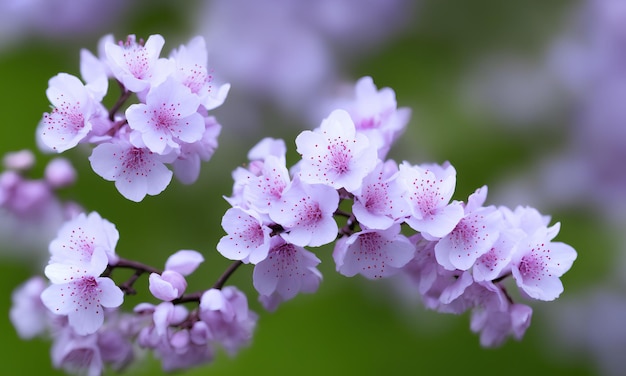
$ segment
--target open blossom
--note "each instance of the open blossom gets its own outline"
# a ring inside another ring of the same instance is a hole
[[[366,135],[372,144],[376,146],[379,158],[385,158],[391,146],[403,132],[407,125],[410,119],[411,111],[409,108],[402,108],[398,109],[394,91],[389,87],[378,90],[373,81],[372,77],[367,76],[359,79],[355,86],[353,99],[339,102],[337,107],[346,109],[350,115],[355,125],[357,132]]]
[[[405,218],[406,223],[413,229],[431,237],[440,238],[451,232],[464,215],[464,211],[460,202],[449,202],[455,190],[456,180],[456,171],[453,166],[448,163],[441,165],[430,164],[413,166],[404,161],[399,167],[398,181],[404,191],[403,196],[408,207],[396,206],[396,216]]]
[[[438,241],[435,247],[435,254],[438,262],[448,270],[467,270],[472,267],[478,258],[488,252],[499,236],[502,221],[500,212],[493,206],[486,207],[482,206],[486,198],[487,188],[483,186],[470,196],[464,209],[465,215],[457,224],[451,232]]]
[[[379,162],[374,170],[364,178],[361,188],[354,193],[354,203],[352,207],[353,212],[360,225],[370,229],[376,229],[383,230],[388,228],[398,221],[394,216],[394,206],[404,205],[401,195],[402,191],[398,185],[396,180],[398,168],[395,162],[391,161],[384,162],[386,163]]]
[[[400,225],[397,224],[385,230],[366,230],[357,232],[346,238],[342,238],[337,241],[333,254],[338,272],[349,277],[360,274],[369,279],[376,279],[388,277],[396,273],[414,258],[415,252],[415,246],[404,236],[400,234]]]
[[[286,231],[280,234],[287,242],[300,246],[320,246],[332,242],[337,236],[338,228],[333,215],[339,204],[339,196],[336,190],[328,186],[320,184],[305,184],[296,178],[282,196],[280,200],[270,208],[269,216],[274,221],[282,226]]]
[[[199,105],[199,99],[185,86],[171,78],[151,89],[146,96],[146,103],[133,104],[125,111],[129,127],[139,132],[144,143],[148,149],[157,154],[165,154],[173,150],[178,150],[183,143],[193,143],[201,140],[205,129],[205,123],[203,117],[197,112]]]
[[[89,159],[93,170],[105,180],[115,181],[115,186],[122,195],[128,199],[137,202],[141,201],[147,195],[156,195],[162,192],[170,183],[173,173],[163,164],[171,162],[177,157],[173,154],[163,156],[156,154],[145,148],[136,147],[126,140],[120,138],[114,142],[100,144],[93,150]]]
[[[576,251],[570,246],[561,242],[553,242],[552,240],[558,231],[560,225],[556,224],[550,228],[541,228],[534,233],[519,242],[512,262],[512,273],[517,284],[529,297],[540,300],[550,301],[555,299],[563,292],[563,285],[559,278],[570,269],[577,256]]]
[[[66,73],[60,73],[50,79],[47,91],[47,96],[54,108],[51,113],[45,113],[38,129],[38,135],[41,141],[50,149],[60,153],[74,147],[88,136],[94,126],[94,122],[98,122],[100,118],[107,116],[106,111],[100,103],[101,97],[95,98],[92,92],[76,77]]]
[[[274,310],[279,303],[293,298],[300,292],[311,293],[316,291],[322,278],[321,274],[316,267],[321,262],[314,254],[301,247],[287,243],[278,237],[274,237],[273,245],[267,257],[255,266],[253,274],[253,283],[255,288],[260,294],[261,301],[267,310]]]
[[[144,44],[142,40],[137,41],[135,35],[129,35],[125,41],[117,44],[110,40],[105,43],[105,52],[109,66],[114,77],[122,83],[126,89],[136,93],[141,93],[156,85],[160,84],[171,72],[173,68],[171,62],[167,59],[159,57],[165,42],[161,35],[156,34],[150,36]]]
[[[222,226],[227,234],[221,238],[217,246],[217,250],[225,257],[232,260],[242,260],[255,264],[266,258],[270,247],[270,235],[272,231],[260,218],[254,211],[247,211],[237,207],[234,207],[227,210],[222,219]]]
[[[261,213],[267,214],[272,206],[280,200],[283,192],[290,184],[290,176],[283,158],[272,155],[268,155],[264,160],[260,175],[250,179],[248,183],[243,189],[244,198],[252,208]]]
[[[108,263],[115,264],[118,258],[115,251],[116,245],[119,239],[119,234],[114,224],[103,218],[96,212],[92,212],[87,215],[83,213],[68,221],[59,229],[57,236],[50,244],[49,248],[51,256],[50,262],[80,266],[89,264],[96,249],[100,249],[104,251],[108,259]]]
[[[355,125],[347,112],[343,110],[335,110],[327,118],[323,120],[319,128],[314,131],[305,131],[296,137],[297,150],[302,156],[299,175],[303,182],[310,184],[325,184],[336,189],[343,188],[351,192],[359,188],[363,179],[376,165],[377,157],[375,146],[371,144],[367,137],[362,134],[356,132]]]
[[[84,335],[96,332],[102,325],[104,321],[104,308],[115,308],[123,303],[123,293],[109,277],[99,277],[109,263],[105,251],[101,248],[95,248],[88,263],[80,265],[68,263],[50,263],[45,269],[45,273],[52,283],[41,294],[42,303],[53,313],[57,315],[64,315],[68,317],[68,321],[77,334]]]
[[[172,76],[189,88],[191,92],[199,97],[201,105],[207,110],[211,110],[221,105],[224,101],[230,88],[230,84],[215,85],[214,78],[207,66],[208,60],[208,54],[204,37],[196,36],[190,40],[188,44],[182,45],[177,49],[173,50],[170,55],[170,59],[174,60],[175,68]]]

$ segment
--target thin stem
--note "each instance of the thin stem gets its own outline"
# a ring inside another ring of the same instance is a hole
[[[238,267],[242,265],[244,263],[243,262],[239,260],[232,263],[218,279],[212,287],[213,288],[217,289],[221,289],[224,285],[230,276],[236,271]]]
[[[121,82],[118,81],[121,90],[121,94],[117,101],[112,107],[109,112],[109,118],[110,122],[115,120],[115,115],[117,112],[130,97],[132,94],[132,92],[127,90],[126,89]]]

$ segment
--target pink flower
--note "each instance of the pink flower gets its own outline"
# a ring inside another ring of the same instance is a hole
[[[394,161],[388,161],[384,163],[379,163],[373,171],[364,178],[361,188],[355,192],[354,203],[352,207],[353,213],[361,225],[369,229],[376,229],[383,230],[388,228],[398,221],[394,217],[394,207],[404,205],[401,195],[401,191],[395,179],[398,168]]]
[[[105,42],[105,51],[109,66],[115,78],[123,84],[125,88],[133,92],[138,93],[144,92],[152,87],[161,83],[172,72],[173,68],[171,62],[164,58],[159,57],[163,46],[165,42],[162,36],[158,35],[151,35],[144,44],[142,40],[137,43],[135,35],[129,35],[124,43],[115,44],[110,40]]]
[[[406,209],[402,206],[396,206],[396,217],[405,217],[406,223],[413,229],[433,238],[443,237],[452,231],[465,214],[460,202],[449,202],[454,192],[456,181],[456,171],[453,166],[448,163],[441,165],[430,165],[412,166],[405,161],[399,167],[398,182],[404,191],[403,196],[408,205]]]
[[[296,137],[297,150],[302,156],[299,175],[303,182],[311,184],[324,184],[337,189],[344,188],[350,192],[357,190],[360,186],[364,177],[373,169],[377,161],[377,151],[365,135],[356,132],[354,124],[348,113],[343,110],[335,110],[327,118],[323,120],[319,128],[314,131],[305,131]]]
[[[274,310],[279,303],[293,298],[300,292],[311,293],[316,291],[322,278],[321,274],[316,267],[321,262],[314,254],[300,247],[285,242],[278,237],[274,237],[273,245],[267,257],[255,266],[253,274],[253,283],[256,290],[260,293],[266,309]]]
[[[203,117],[197,112],[199,105],[199,99],[191,93],[189,89],[180,83],[172,79],[167,79],[166,81],[150,90],[147,95],[145,104],[141,103],[132,105],[125,111],[129,127],[139,132],[143,143],[153,152],[159,154],[165,154],[173,150],[179,150],[181,145],[187,143],[193,143],[201,140],[205,130],[205,123]]]
[[[46,146],[59,153],[74,147],[86,138],[100,117],[107,117],[106,111],[99,102],[102,98],[94,98],[92,94],[77,77],[64,73],[60,73],[50,79],[46,94],[54,108],[52,112],[44,115],[38,130],[39,137]]]
[[[127,141],[119,139],[113,143],[103,143],[94,148],[89,159],[93,170],[105,180],[114,181],[117,189],[124,197],[132,201],[139,202],[147,195],[156,195],[162,192],[170,183],[173,173],[163,164],[172,162],[176,155],[161,156],[146,149],[133,146]]]
[[[270,235],[272,231],[268,226],[264,225],[258,215],[253,211],[246,211],[240,208],[235,207],[227,210],[222,219],[222,226],[227,234],[221,238],[217,246],[217,250],[225,257],[232,260],[241,260],[255,264],[266,258],[270,247]]]
[[[224,84],[214,87],[214,78],[207,67],[208,59],[208,54],[204,38],[200,36],[196,36],[186,45],[182,45],[176,50],[172,51],[170,57],[175,63],[174,77],[190,89],[192,93],[199,97],[201,105],[207,110],[211,110],[221,105],[224,101],[230,88],[230,84]]]
[[[114,224],[103,218],[96,212],[92,212],[87,215],[83,213],[68,221],[59,229],[57,236],[50,244],[49,248],[51,255],[50,263],[57,263],[75,265],[81,267],[90,264],[93,255],[96,249],[100,249],[104,251],[107,257],[107,261],[112,264],[116,263],[118,259],[115,250],[116,245],[119,239],[119,234]],[[104,267],[100,272],[104,271]]]
[[[415,246],[404,236],[400,234],[400,225],[397,224],[386,230],[366,230],[355,233],[347,238],[342,238],[337,241],[333,254],[337,270],[341,274],[349,277],[360,274],[369,279],[376,279],[388,277],[396,273],[410,261],[412,260],[415,254]]]
[[[576,251],[570,246],[564,243],[551,241],[558,232],[560,225],[557,224],[550,228],[541,228],[519,243],[512,262],[512,273],[517,284],[529,297],[540,300],[549,301],[556,299],[563,292],[563,286],[559,277],[569,270],[577,256]]]
[[[47,287],[47,283],[43,277],[39,276],[32,277],[16,288],[11,295],[12,299],[12,305],[10,311],[10,319],[18,334],[23,339],[30,339],[43,334],[47,327],[49,311],[43,304],[40,297],[43,290]]]
[[[170,256],[166,262],[165,269],[161,274],[155,273],[151,273],[149,277],[149,291],[157,298],[164,301],[171,301],[182,296],[187,287],[187,282],[185,277],[193,272],[204,259],[202,255],[196,251],[190,250],[181,250]]]
[[[483,187],[479,189],[469,197],[468,202],[464,209],[465,215],[457,224],[451,232],[438,241],[435,247],[435,253],[438,263],[448,270],[467,270],[471,268],[479,257],[488,252],[497,239],[503,222],[500,212],[493,206],[486,207],[482,206],[486,198],[487,188]]]
[[[42,303],[54,314],[67,316],[69,324],[77,334],[84,335],[94,333],[102,326],[104,319],[104,308],[115,308],[121,305],[123,301],[123,293],[109,277],[97,277],[105,270],[107,263],[107,256],[102,249],[98,248],[93,251],[90,263],[82,267],[70,264],[52,263],[45,268],[45,273],[52,283],[41,294]]]
[[[339,196],[336,190],[328,186],[320,184],[304,184],[297,177],[283,194],[281,199],[274,205],[270,209],[269,215],[271,219],[282,226],[286,231],[280,234],[287,242],[300,246],[320,246],[332,242],[337,236],[338,228],[333,215],[339,204]]]
[[[283,191],[287,188],[290,183],[290,176],[286,166],[284,158],[277,157],[269,154],[264,160],[260,175],[250,179],[243,190],[244,199],[249,203],[250,207],[261,213],[267,214],[272,206],[279,201],[282,195]]]

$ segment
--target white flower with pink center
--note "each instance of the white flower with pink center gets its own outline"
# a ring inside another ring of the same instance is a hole
[[[492,281],[502,276],[510,270],[511,259],[517,243],[524,235],[524,232],[514,229],[506,229],[501,232],[497,240],[488,252],[479,257],[476,261],[472,269],[472,273],[475,281]]]
[[[165,154],[173,150],[179,150],[182,143],[193,143],[201,140],[205,130],[205,123],[203,117],[197,112],[199,105],[199,99],[191,93],[187,87],[172,79],[168,79],[163,83],[149,91],[146,98],[146,103],[133,104],[126,111],[129,128],[138,131],[145,146],[155,153],[160,154]]]
[[[352,209],[354,214],[360,225],[370,229],[376,229],[383,230],[388,228],[398,221],[394,217],[394,207],[404,205],[401,194],[402,193],[395,179],[398,168],[394,161],[388,161],[384,163],[379,163],[375,169],[368,175],[364,179],[361,188],[355,193],[354,202]]]
[[[222,219],[222,226],[227,234],[221,238],[217,246],[217,250],[225,257],[232,260],[242,260],[255,264],[266,258],[270,248],[270,235],[272,231],[268,226],[264,225],[258,215],[253,211],[246,211],[240,208],[235,207],[227,210]]]
[[[75,265],[84,265],[90,263],[93,252],[97,248],[104,250],[108,258],[108,262],[112,264],[116,263],[118,259],[115,250],[116,245],[119,238],[119,234],[114,224],[103,218],[96,212],[92,212],[88,215],[82,213],[64,224],[59,230],[56,238],[51,241],[49,248],[51,254],[50,263],[63,263]]]
[[[92,130],[98,118],[107,116],[106,111],[99,102],[103,98],[94,98],[92,93],[88,89],[77,77],[65,73],[61,73],[50,79],[48,88],[46,92],[48,99],[55,108],[49,113],[45,113],[38,129],[38,137],[47,147],[59,153],[72,148],[85,139]]]
[[[266,310],[274,310],[279,303],[294,298],[299,292],[312,293],[317,290],[322,279],[322,275],[316,267],[321,262],[314,254],[301,247],[285,242],[278,237],[274,237],[273,245],[267,257],[255,266],[253,274],[253,285],[260,294]]]
[[[379,158],[385,158],[390,148],[397,138],[402,134],[410,119],[411,111],[409,108],[397,108],[395,92],[389,87],[378,90],[371,77],[367,76],[359,79],[355,86],[355,98],[340,108],[346,108],[354,122],[357,132],[366,135],[371,142],[376,146]]]
[[[42,303],[54,314],[67,316],[69,324],[78,334],[83,335],[94,333],[102,326],[104,318],[104,308],[116,308],[122,304],[124,295],[120,288],[109,278],[99,276],[106,268],[108,259],[104,250],[97,248],[93,253],[89,264],[81,266],[57,263],[51,263],[45,269],[45,274],[52,283],[41,294]]]
[[[145,148],[135,147],[127,141],[122,139],[117,139],[112,143],[103,143],[94,148],[89,159],[93,170],[105,180],[114,181],[117,189],[124,197],[132,201],[139,202],[147,195],[156,195],[162,192],[169,184],[173,174],[164,164],[172,162],[176,157],[175,155],[163,156],[156,154]]]
[[[284,158],[271,155],[268,155],[264,160],[260,175],[250,179],[243,189],[243,197],[250,206],[260,213],[267,214],[274,203],[278,202],[282,195],[283,191],[287,188],[290,183],[290,176],[286,166]]]
[[[518,287],[530,297],[539,300],[550,301],[556,299],[563,291],[563,285],[559,278],[570,269],[577,256],[576,251],[570,246],[564,243],[551,241],[558,232],[561,225],[557,223],[550,228],[541,228],[524,240],[519,242],[513,258],[511,270]]]
[[[385,230],[366,230],[355,233],[348,237],[339,239],[336,243],[333,255],[337,270],[340,274],[350,277],[360,274],[369,279],[378,279],[388,277],[395,274],[415,257],[416,247],[404,236],[400,234],[400,225],[396,224]]]
[[[302,156],[299,175],[303,182],[311,184],[324,184],[336,189],[343,188],[351,192],[357,190],[360,186],[364,177],[375,167],[378,158],[376,149],[363,134],[357,133],[353,121],[345,110],[335,110],[327,117],[315,131],[305,131],[296,137],[297,150]]]
[[[176,50],[172,51],[170,58],[175,63],[174,77],[190,89],[192,93],[198,96],[203,107],[207,110],[211,110],[223,104],[230,88],[230,84],[223,84],[215,87],[214,78],[207,66],[208,60],[208,54],[205,39],[200,36],[196,36],[186,45],[182,45]]]
[[[159,57],[165,42],[161,35],[156,34],[150,36],[144,44],[142,39],[137,43],[135,35],[129,35],[125,42],[114,43],[110,40],[105,42],[105,52],[111,71],[115,78],[121,82],[127,90],[137,93],[141,93],[163,82],[173,69],[172,63],[167,59]]]
[[[457,224],[451,232],[439,240],[435,247],[435,254],[438,263],[448,270],[467,270],[471,268],[479,257],[490,251],[491,248],[498,238],[503,221],[501,213],[493,206],[486,207],[482,206],[486,198],[487,188],[483,186],[470,196],[464,209],[465,215]]]
[[[328,186],[319,184],[304,184],[299,179],[295,178],[289,188],[284,191],[281,199],[270,208],[269,217],[287,231],[280,234],[287,242],[300,246],[320,246],[332,242],[337,236],[338,228],[333,215],[339,204],[339,195],[336,190]]]
[[[403,191],[403,196],[409,208],[400,205],[395,207],[396,217],[405,217],[405,221],[410,227],[428,237],[435,238],[440,238],[451,232],[464,215],[464,211],[461,202],[449,202],[454,192],[456,183],[456,171],[453,166],[448,163],[441,165],[417,165],[413,166],[404,161],[399,167],[399,174],[397,179]]]

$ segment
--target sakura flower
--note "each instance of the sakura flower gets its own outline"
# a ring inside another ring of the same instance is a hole
[[[124,197],[132,201],[139,202],[147,195],[156,195],[162,192],[170,183],[173,173],[163,164],[171,162],[175,159],[175,155],[162,156],[154,153],[147,149],[134,146],[124,139],[118,139],[114,142],[101,144],[94,148],[89,159],[93,170],[105,180],[114,181],[117,189]]]
[[[173,79],[167,79],[166,81],[150,90],[147,95],[145,103],[133,104],[126,111],[129,128],[140,132],[143,143],[153,152],[159,154],[165,154],[172,150],[178,150],[183,143],[193,143],[201,140],[205,129],[205,123],[203,117],[197,112],[199,105],[199,99],[186,87]]]
[[[355,192],[354,201],[352,208],[354,215],[361,225],[367,228],[383,230],[388,228],[396,222],[394,218],[394,206],[403,205],[401,195],[401,191],[395,179],[395,174],[398,169],[394,161],[388,161],[386,162],[377,164],[376,168],[368,175],[364,179],[361,188]]]
[[[199,252],[192,250],[180,250],[170,256],[169,256],[165,264],[165,270],[170,270],[175,271],[179,273],[184,276],[189,275],[194,272],[199,265],[204,261],[204,257]]]
[[[38,136],[45,146],[56,152],[60,153],[74,147],[86,138],[94,126],[94,122],[97,122],[99,117],[106,117],[106,111],[99,102],[102,98],[94,98],[93,95],[77,77],[64,73],[60,73],[50,79],[48,88],[46,92],[47,96],[54,108],[51,113],[45,113],[38,129]]]
[[[501,225],[501,214],[494,206],[486,207],[482,206],[486,198],[487,188],[483,186],[470,196],[464,209],[465,215],[450,233],[440,239],[435,247],[435,254],[438,262],[445,268],[449,270],[467,270],[473,266],[477,258],[490,251],[492,246],[498,238]]]
[[[471,316],[471,330],[476,333],[480,333],[480,344],[484,347],[496,347],[502,344],[507,337],[512,335],[515,339],[520,340],[529,326],[532,318],[532,308],[523,304],[508,304],[506,309],[502,310],[495,309],[492,307],[479,307],[473,310]]]
[[[355,125],[347,112],[343,110],[335,110],[327,118],[323,120],[319,128],[314,131],[305,131],[296,137],[297,150],[302,156],[299,175],[303,182],[311,184],[324,184],[336,189],[344,188],[350,192],[357,190],[360,186],[364,177],[373,169],[377,161],[377,151],[365,135],[356,132]]]
[[[255,264],[266,258],[270,248],[270,235],[272,231],[268,226],[264,224],[257,214],[253,211],[246,211],[240,208],[235,207],[227,210],[222,219],[222,226],[228,234],[221,238],[217,246],[217,250],[225,257],[232,260],[241,260]]]
[[[472,269],[473,276],[475,281],[491,281],[498,278],[507,272],[510,268],[510,264],[512,256],[518,241],[524,236],[523,232],[512,229],[505,229],[500,232],[499,237],[489,250],[477,259]]]
[[[558,223],[550,228],[541,228],[533,234],[520,242],[513,257],[511,271],[517,284],[529,297],[540,300],[549,301],[556,299],[563,292],[563,285],[559,278],[570,269],[577,256],[576,251],[570,246],[564,243],[551,241],[558,232],[560,226]]]
[[[378,151],[378,157],[382,159],[386,156],[391,146],[404,130],[410,119],[411,111],[409,108],[397,108],[395,93],[392,88],[383,88],[378,90],[371,77],[366,76],[359,79],[355,86],[353,99],[344,103],[337,104],[348,111],[355,125],[357,132],[366,135]]]
[[[189,88],[191,92],[199,97],[201,105],[207,110],[211,110],[221,105],[224,101],[230,88],[230,84],[224,84],[214,87],[214,78],[207,67],[208,59],[208,54],[205,39],[199,35],[190,40],[188,44],[180,46],[177,50],[172,51],[170,58],[175,62],[175,69],[173,75],[177,80]]]
[[[296,177],[288,189],[284,191],[280,200],[270,208],[269,217],[287,231],[280,234],[286,241],[298,246],[320,246],[332,242],[337,236],[338,228],[333,215],[339,204],[339,196],[336,190],[326,185],[318,184],[305,184]]]
[[[251,179],[248,184],[244,187],[243,192],[244,198],[252,208],[261,213],[267,214],[273,204],[279,201],[282,195],[283,191],[287,188],[290,183],[290,176],[286,166],[284,159],[273,155],[268,155],[264,160],[260,175]]]
[[[415,246],[404,236],[400,234],[400,225],[397,224],[386,230],[366,230],[355,233],[348,237],[339,239],[336,244],[333,254],[337,270],[341,274],[349,277],[360,274],[369,279],[376,279],[388,277],[396,273],[409,262],[413,259],[415,252]]]
[[[73,332],[70,328],[66,328],[55,336],[51,351],[52,362],[55,368],[60,369],[76,374],[83,374],[89,376],[100,376],[103,372],[104,368],[104,364],[98,344],[98,334],[81,335]]]
[[[156,34],[149,37],[145,43],[141,40],[137,42],[135,35],[129,35],[124,43],[115,44],[111,41],[105,42],[105,51],[109,66],[114,77],[122,83],[126,89],[136,93],[141,93],[163,82],[173,69],[171,62],[167,59],[159,57],[163,46],[165,42],[161,35]]]
[[[260,294],[266,310],[274,310],[279,302],[291,299],[300,292],[311,293],[316,291],[322,278],[321,274],[316,267],[321,262],[314,254],[300,247],[285,242],[278,237],[274,237],[273,245],[267,257],[255,266],[253,274],[253,285]]]
[[[239,290],[233,286],[226,286],[220,290],[211,288],[202,295],[200,302],[200,310],[199,315],[202,321],[207,324],[210,331],[213,335],[213,339],[218,343],[230,354],[235,354],[242,347],[249,344],[257,322],[258,316],[253,311],[249,310],[246,296]]]
[[[403,196],[408,206],[407,210],[403,207],[396,207],[396,217],[405,217],[406,223],[413,229],[431,237],[438,238],[443,237],[453,230],[465,213],[460,202],[449,203],[454,191],[456,182],[456,171],[453,166],[448,163],[441,165],[420,165],[412,166],[405,161],[399,167],[398,181],[404,192]]]
[[[74,265],[81,267],[89,264],[96,249],[103,250],[107,257],[107,262],[114,265],[118,259],[115,250],[116,245],[119,238],[119,234],[115,226],[107,220],[102,218],[97,212],[92,212],[87,215],[82,213],[65,223],[59,230],[56,238],[51,241],[49,248],[51,255],[50,262]]]
[[[90,264],[81,267],[69,264],[52,263],[46,267],[45,273],[52,283],[41,294],[42,303],[54,314],[67,316],[69,324],[77,334],[84,335],[95,333],[102,325],[104,321],[104,308],[115,308],[121,305],[123,301],[123,293],[109,277],[97,277],[105,270],[107,263],[107,257],[103,249],[97,248],[93,252]]]

